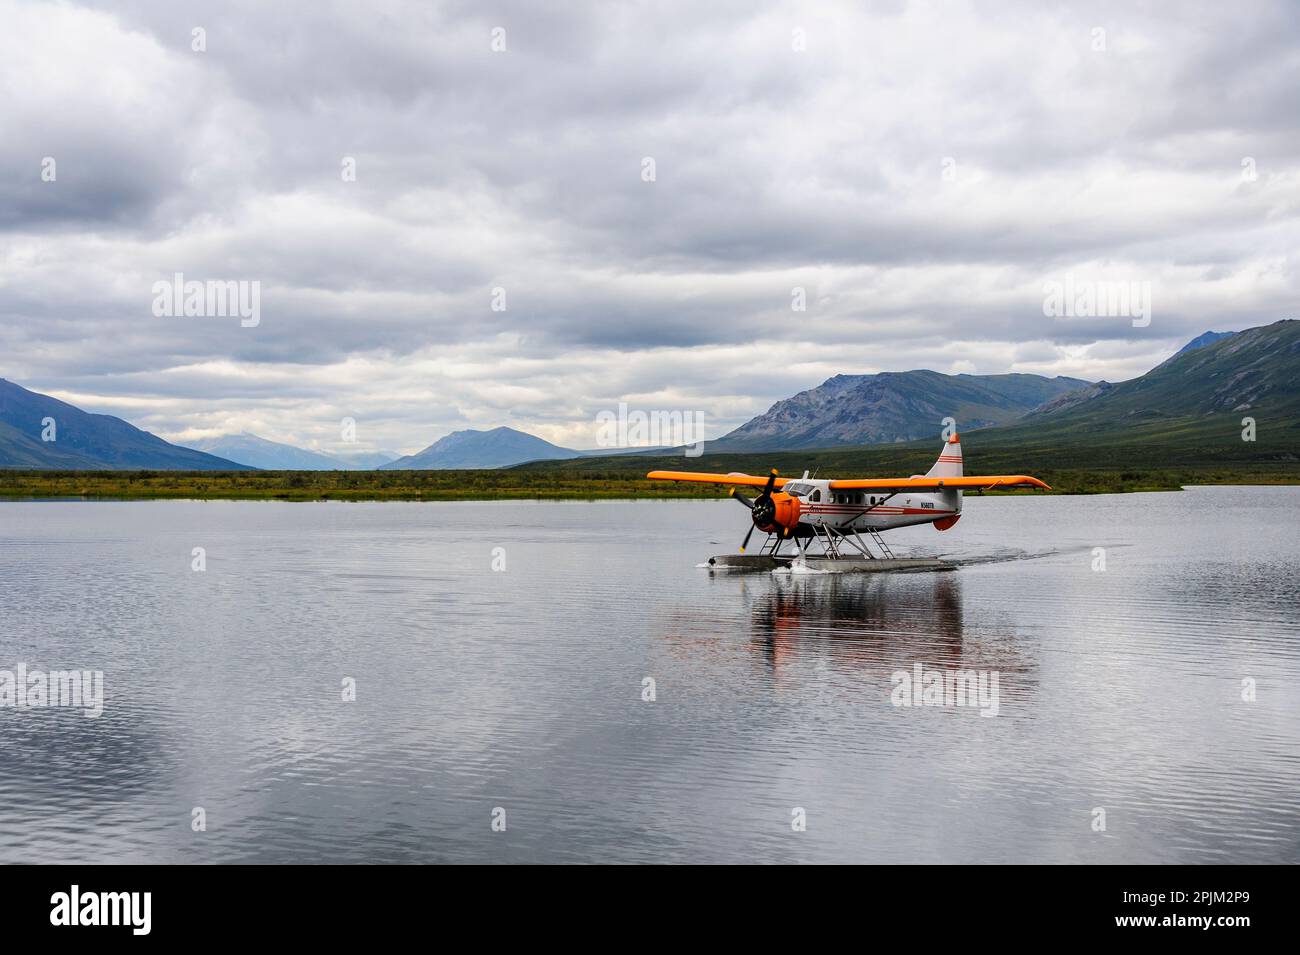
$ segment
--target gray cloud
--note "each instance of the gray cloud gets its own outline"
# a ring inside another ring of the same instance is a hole
[[[1291,101],[1300,74],[1300,26],[1286,2],[1254,4],[1249,17],[1206,1],[1168,10],[1116,2],[1071,9],[1032,4],[756,4],[567,5],[439,3],[40,3],[0,0],[0,131],[0,342],[5,376],[178,439],[233,429],[327,447],[347,414],[374,445],[411,451],[455,427],[513,424],[575,446],[593,444],[596,412],[620,402],[704,411],[715,434],[832,374],[908,368],[1055,373],[1120,380],[1145,371],[1197,333],[1295,317],[1300,118]],[[155,318],[151,285],[173,275],[261,282],[263,322],[254,329],[223,319]],[[1063,277],[1151,282],[1153,321],[1044,317],[1044,282]],[[790,311],[793,287],[807,290],[808,311]],[[506,288],[507,311],[489,308],[495,286]],[[206,52],[190,49],[193,28],[206,29]],[[506,52],[490,49],[493,28],[505,28]],[[41,180],[43,158],[57,160],[57,180]],[[356,182],[340,177],[345,156],[356,160]],[[655,159],[656,181],[642,181],[643,157]]]

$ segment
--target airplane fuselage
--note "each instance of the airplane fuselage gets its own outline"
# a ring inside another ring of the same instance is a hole
[[[894,493],[831,489],[831,480],[800,479],[788,482],[777,494],[787,494],[798,500],[798,523],[813,528],[823,526],[847,532],[882,531],[901,527],[953,520],[961,513],[961,490],[931,492],[903,491]]]

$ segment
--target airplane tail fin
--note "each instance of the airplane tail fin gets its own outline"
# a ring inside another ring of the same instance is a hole
[[[963,476],[963,465],[962,452],[958,434],[955,431],[945,444],[937,460],[925,476],[941,478],[959,477]]]

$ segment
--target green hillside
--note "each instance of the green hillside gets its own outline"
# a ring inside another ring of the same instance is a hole
[[[1191,351],[1183,352],[1139,378],[1124,382],[1071,407],[1034,414],[1015,424],[978,433],[979,446],[1022,450],[1072,465],[1119,466],[1138,461],[1179,465],[1203,465],[1300,462],[1300,321],[1288,320],[1247,330]],[[1255,441],[1243,440],[1244,418],[1254,421]]]

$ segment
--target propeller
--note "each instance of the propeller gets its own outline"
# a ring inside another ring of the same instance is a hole
[[[748,545],[754,529],[761,526],[772,526],[775,516],[775,503],[771,495],[779,472],[774,467],[771,471],[767,482],[759,496],[751,501],[732,488],[729,493],[750,510],[752,522],[740,548],[742,554]],[[783,527],[783,537],[786,531]]]

